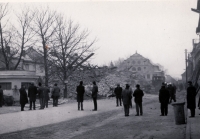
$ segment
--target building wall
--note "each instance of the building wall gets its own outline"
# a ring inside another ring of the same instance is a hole
[[[159,76],[163,75],[163,72],[160,71],[159,67],[152,64],[149,59],[145,58],[139,54],[136,53],[126,60],[120,65],[124,68],[121,69],[124,69],[134,72],[138,74],[143,75],[143,77],[147,80],[152,80],[154,75],[161,75]]]

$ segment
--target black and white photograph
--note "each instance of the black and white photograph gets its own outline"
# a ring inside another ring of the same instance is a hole
[[[0,0],[0,139],[200,139],[200,134],[200,33],[200,0],[74,0]]]

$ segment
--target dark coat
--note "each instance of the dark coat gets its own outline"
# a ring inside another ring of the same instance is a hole
[[[195,109],[196,107],[196,88],[193,86],[191,86],[187,88],[187,108],[191,109]]]
[[[171,97],[173,97],[175,94],[175,89],[174,91],[175,88],[174,87],[170,85],[170,86],[167,87],[167,91],[168,90]]]
[[[3,101],[3,91],[4,90],[0,89],[0,101]]]
[[[121,97],[122,93],[122,87],[116,87],[114,91],[114,92],[116,96],[117,97]]]
[[[30,101],[36,101],[37,87],[32,85],[32,87],[31,85],[28,89],[28,96]]]
[[[135,97],[134,101],[136,102],[134,103],[141,103],[142,102],[142,98],[144,95],[143,91],[140,89],[136,89],[133,94],[133,97]]]
[[[166,86],[162,86],[160,90],[159,91],[159,102],[161,103],[168,104],[169,102],[170,95],[169,92],[165,87]]]
[[[59,97],[60,95],[60,88],[58,86],[54,86],[53,90],[52,91],[52,96],[55,97]]]
[[[49,97],[50,89],[47,87],[42,88],[44,89],[44,98],[45,100],[49,100],[50,98]]]
[[[123,105],[130,105],[130,103],[132,96],[131,95],[132,93],[130,89],[124,89],[122,92],[121,98],[122,96]]]
[[[39,86],[37,92],[39,97],[40,98],[44,98],[44,87],[40,86],[40,88]]]
[[[24,88],[20,88],[19,90],[20,94],[20,104],[24,104],[28,103],[28,99],[26,91]]]
[[[78,85],[76,89],[77,95],[77,102],[83,102],[84,99],[85,87],[81,85],[79,85],[79,87]]]
[[[97,85],[93,85],[92,92],[92,96],[93,98],[97,98],[98,88],[98,86]]]

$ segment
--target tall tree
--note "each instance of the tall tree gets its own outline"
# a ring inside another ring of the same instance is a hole
[[[48,53],[49,47],[47,46],[51,43],[52,37],[56,32],[57,24],[56,25],[57,16],[56,11],[53,11],[49,9],[49,7],[45,8],[38,8],[34,10],[34,16],[35,14],[34,22],[32,28],[35,32],[37,35],[38,40],[39,40],[37,44],[39,45],[39,49],[42,53],[44,57],[43,59],[45,72],[45,85],[48,85],[49,78],[48,71]]]
[[[65,18],[61,15],[58,16],[60,17],[56,19],[57,29],[56,33],[55,33],[53,38],[51,38],[55,41],[51,41],[52,48],[51,51],[51,56],[55,64],[57,72],[57,75],[59,78],[63,83],[64,84],[65,82],[72,73],[81,65],[85,62],[94,54],[94,50],[92,47],[96,40],[88,41],[89,32],[86,30],[81,31],[79,26],[78,24],[74,24],[72,20],[65,20]],[[64,95],[65,99],[67,97],[66,90]]]
[[[0,58],[1,62],[6,66],[2,67],[7,70],[16,70],[18,67],[21,60],[21,58],[25,49],[29,46],[31,45],[31,40],[34,35],[30,28],[30,25],[34,16],[34,15],[31,14],[28,8],[26,8],[19,14],[15,14],[17,20],[15,21],[11,20],[9,15],[10,11],[10,8],[8,4],[2,3],[0,5],[0,47],[1,51],[0,51],[3,57]],[[16,24],[11,24],[11,22],[13,22]]]

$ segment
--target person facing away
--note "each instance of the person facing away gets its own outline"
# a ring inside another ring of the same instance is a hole
[[[21,111],[24,111],[25,104],[28,103],[28,99],[27,94],[25,88],[25,87],[23,84],[19,90],[20,94],[20,99]]]
[[[83,108],[83,102],[84,98],[85,88],[83,85],[83,81],[80,81],[79,87],[78,85],[76,89],[77,95],[78,109],[79,111],[80,109],[80,104],[81,106],[81,110],[85,110]]]
[[[2,107],[3,103],[3,89],[1,88],[1,84],[0,87],[0,107]]]
[[[40,102],[40,109],[44,109],[45,102],[44,97],[44,88],[43,88],[41,83],[37,84],[39,85],[38,90],[38,94]]]
[[[55,82],[54,87],[52,90],[53,103],[53,107],[57,107],[58,105],[58,99],[60,96],[60,89],[57,85],[57,82],[56,84]]]
[[[159,101],[161,105],[160,110],[161,108],[161,115],[159,116],[165,116],[163,115],[167,116],[168,112],[168,107],[170,95],[168,90],[165,88],[165,84],[163,82],[161,88],[159,91]]]
[[[1,87],[1,84],[0,87],[0,107],[2,107],[3,103],[3,91]]]
[[[175,90],[174,89],[176,88],[173,87],[171,83],[169,84],[167,89],[168,89],[170,95],[169,102],[170,104],[172,101],[172,99],[175,103],[176,101],[175,94]]]
[[[97,111],[97,98],[98,90],[98,86],[97,86],[95,81],[93,81],[92,95],[94,105],[94,109],[91,111]]]
[[[129,116],[129,112],[130,102],[132,96],[130,95],[132,94],[130,88],[129,90],[129,86],[127,83],[126,86],[124,90],[122,92],[122,99],[124,108],[125,116]]]
[[[133,94],[133,97],[135,97],[134,102],[135,100],[136,108],[136,115],[134,116],[139,116],[139,112],[141,116],[142,115],[143,115],[142,100],[142,98],[144,95],[143,91],[140,89],[140,85],[138,83],[136,86],[136,89]]]
[[[50,90],[47,85],[45,85],[44,90],[44,107],[48,108],[48,102],[50,98],[49,97]]]
[[[188,81],[187,96],[187,108],[190,109],[191,114],[190,118],[195,117],[195,113],[196,103],[196,88],[193,86],[191,81]]]
[[[33,103],[33,108],[35,111],[35,104],[37,91],[37,87],[35,86],[34,85],[32,82],[28,89],[28,93],[29,101],[30,105],[29,110],[32,110],[32,105]]]
[[[116,98],[116,105],[118,108],[120,102],[120,106],[122,106],[121,103],[122,87],[120,87],[120,84],[117,84],[117,86],[114,91]]]

